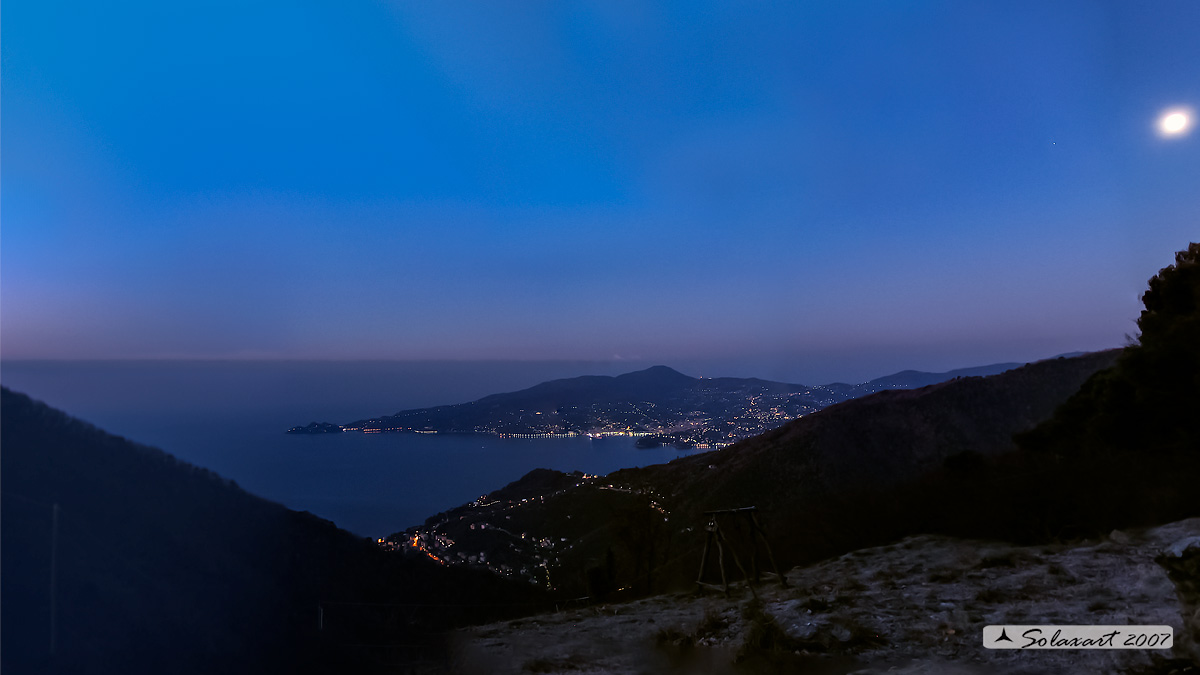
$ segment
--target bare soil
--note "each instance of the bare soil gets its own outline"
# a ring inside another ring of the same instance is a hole
[[[1200,517],[1142,531],[1116,531],[1101,540],[1031,547],[929,536],[910,537],[891,545],[861,550],[787,573],[787,589],[772,581],[757,585],[757,602],[744,584],[735,584],[728,598],[717,592],[664,595],[627,603],[599,605],[471,628],[455,634],[453,673],[594,673],[598,674],[687,673],[1097,673],[1197,673],[1196,648],[1184,627],[1184,613],[1193,614],[1155,557],[1200,534]],[[1171,625],[1176,633],[1174,650],[986,650],[982,645],[982,628],[991,624],[1030,624]]]

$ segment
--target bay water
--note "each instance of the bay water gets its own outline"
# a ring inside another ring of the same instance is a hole
[[[551,379],[584,375],[615,375],[649,365],[623,362],[181,361],[5,361],[0,364],[0,383],[117,435],[161,449],[188,463],[210,469],[253,493],[297,510],[307,510],[359,535],[379,537],[422,522],[426,517],[469,501],[511,482],[536,467],[602,474],[621,468],[661,463],[689,453],[670,448],[638,449],[631,437],[505,439],[488,435],[364,434],[288,435],[285,429],[314,421],[344,423],[412,408],[466,402],[493,393],[518,390]]]

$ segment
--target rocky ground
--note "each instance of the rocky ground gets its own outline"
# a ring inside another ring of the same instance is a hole
[[[911,537],[891,545],[862,550],[786,573],[788,588],[772,582],[758,586],[756,601],[744,585],[735,586],[728,599],[720,593],[662,595],[634,602],[592,606],[468,629],[456,635],[452,671],[467,673],[907,673],[1200,673],[1200,652],[1187,632],[1200,626],[1196,578],[1173,583],[1166,569],[1179,581],[1181,568],[1194,578],[1200,565],[1200,517],[1144,531],[1116,532],[1099,541],[1028,547],[927,536]],[[1175,650],[991,650],[981,647],[982,627],[991,624],[1030,624],[1171,625],[1175,632]]]

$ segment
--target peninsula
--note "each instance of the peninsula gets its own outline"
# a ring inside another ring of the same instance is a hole
[[[345,430],[368,433],[466,433],[521,437],[587,436],[597,437],[613,435],[638,436],[641,448],[670,444],[682,448],[717,448],[757,435],[834,404],[888,389],[911,389],[963,377],[984,376],[1005,372],[1021,364],[1002,363],[941,373],[906,371],[855,385],[840,383],[814,386],[784,383],[754,378],[694,378],[662,365],[617,376],[587,376],[549,381],[521,391],[491,395],[469,403],[405,410],[391,415],[358,420],[345,425],[315,423],[291,428],[288,433],[321,434]]]

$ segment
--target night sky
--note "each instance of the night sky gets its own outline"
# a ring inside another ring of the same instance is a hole
[[[162,2],[64,3],[51,0],[11,0],[3,4],[0,322],[3,358],[576,359],[711,365],[710,375],[754,375],[799,381],[859,380],[908,367],[937,370],[1119,346],[1133,332],[1146,280],[1200,233],[1200,133],[1164,135],[1156,124],[1171,108],[1200,108],[1200,2],[1016,2],[738,3]]]

